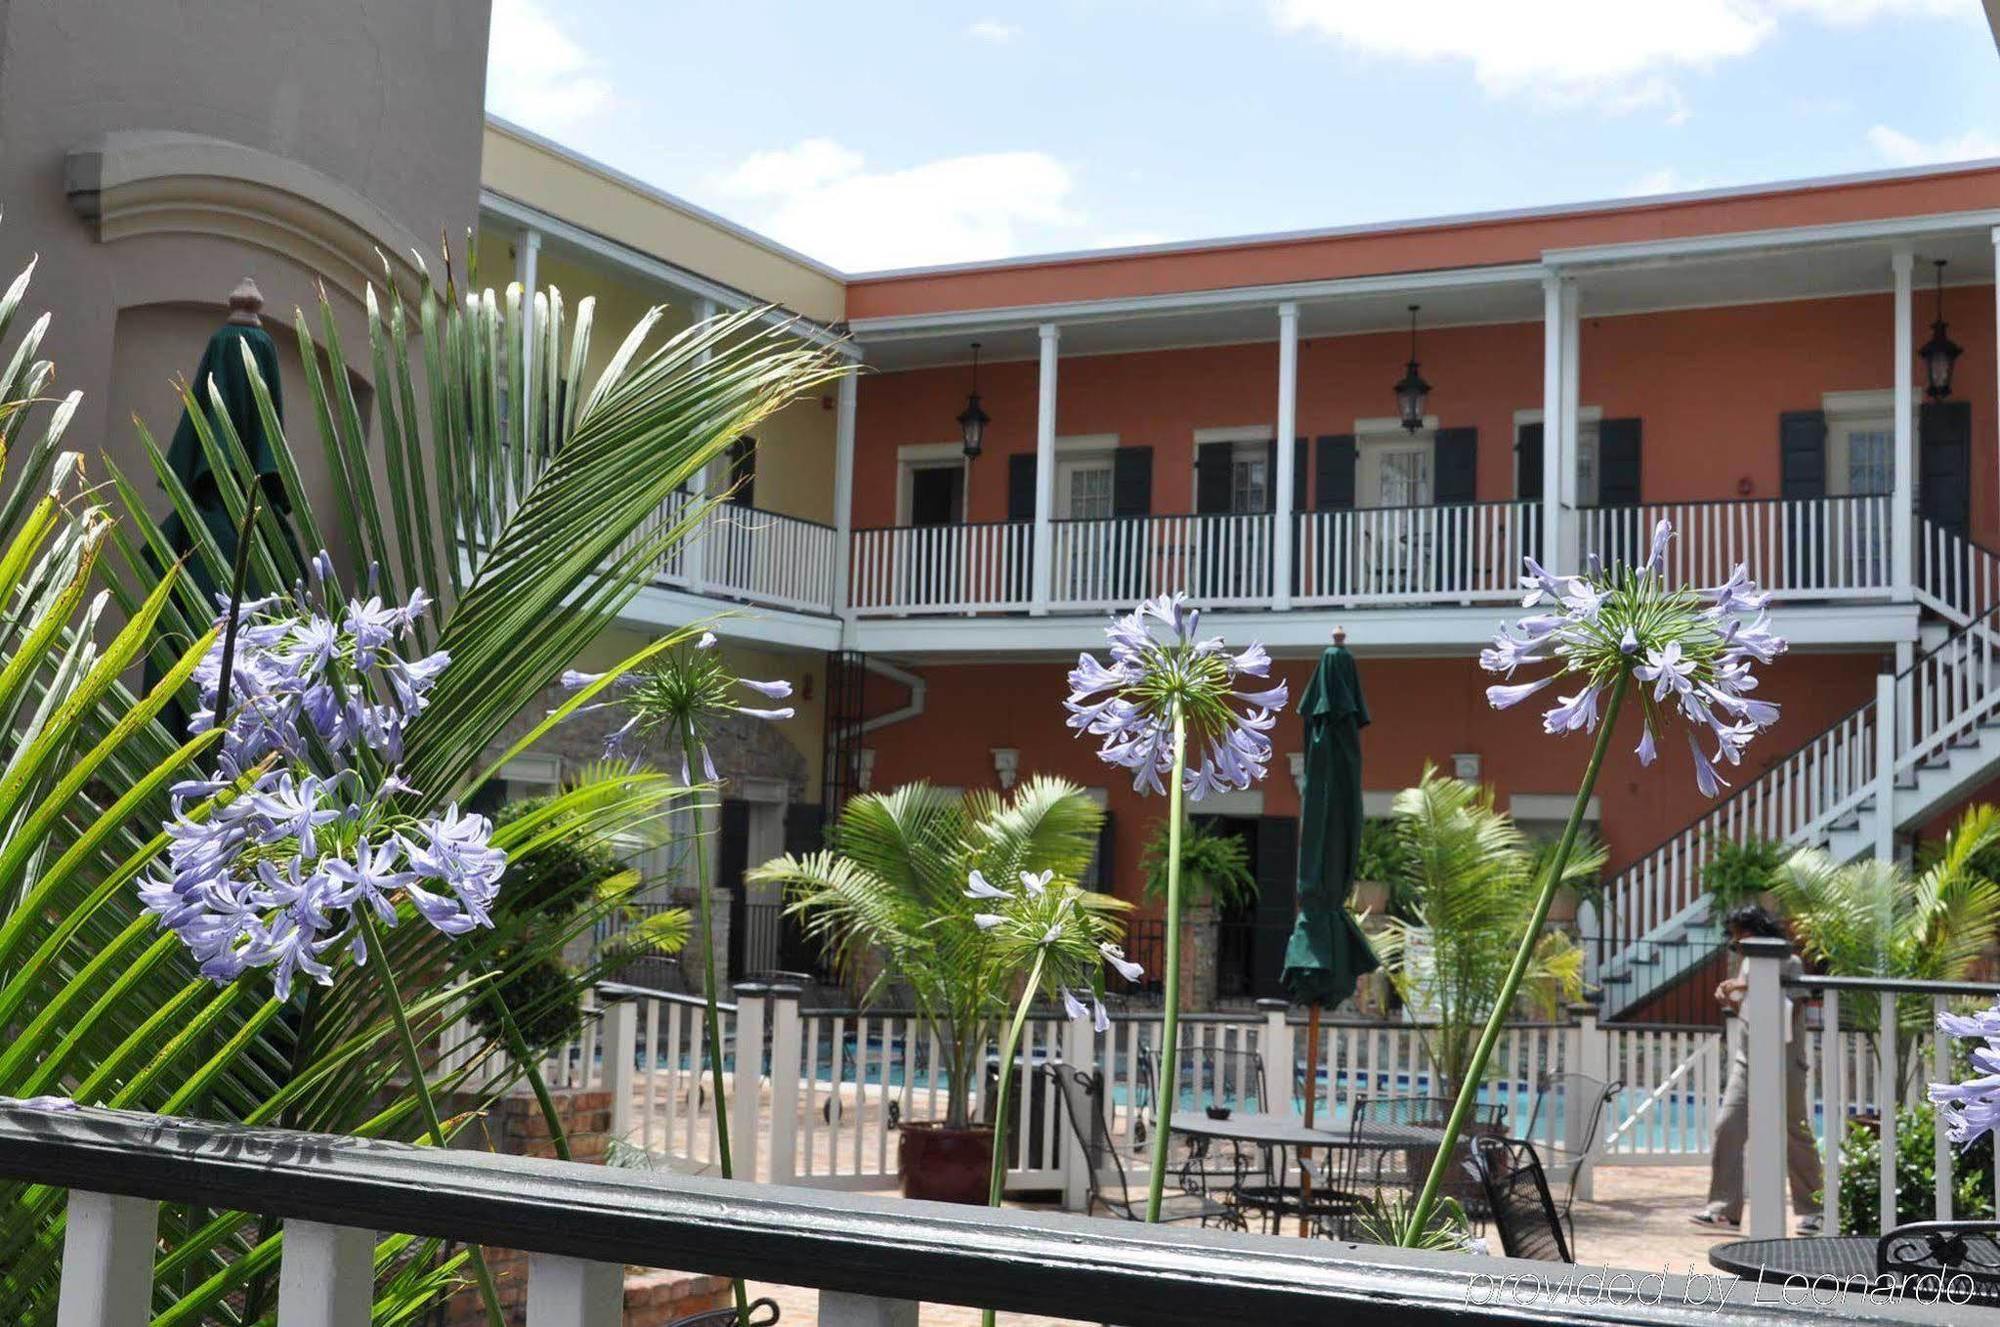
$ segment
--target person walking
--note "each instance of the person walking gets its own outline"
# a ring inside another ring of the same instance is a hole
[[[1804,1002],[1786,996],[1785,1101],[1789,1187],[1799,1234],[1819,1233],[1822,1221],[1815,1199],[1824,1182],[1817,1142],[1812,1133],[1806,1100],[1807,1038]],[[1740,1045],[1731,1060],[1714,1137],[1708,1205],[1690,1216],[1695,1223],[1710,1227],[1739,1228],[1744,1204],[1744,1156],[1748,1133],[1748,1059]],[[1787,939],[1781,924],[1765,908],[1752,904],[1736,907],[1723,919],[1731,953],[1739,953],[1743,940],[1754,938]],[[1740,964],[1735,975],[1722,981],[1714,990],[1717,1001],[1738,1012],[1748,992],[1748,978]],[[1786,958],[1781,974],[1786,980],[1804,976],[1802,961],[1794,954]]]

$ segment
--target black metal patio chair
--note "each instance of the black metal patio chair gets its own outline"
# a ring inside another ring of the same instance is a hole
[[[1552,1199],[1543,1167],[1532,1143],[1482,1134],[1473,1140],[1473,1161],[1467,1164],[1485,1194],[1485,1204],[1506,1256],[1573,1263],[1575,1255]]]
[[[1145,1104],[1144,1128],[1135,1131],[1135,1141],[1143,1142],[1148,1130],[1165,1126],[1174,1111],[1192,1112],[1217,1107],[1246,1111],[1270,1109],[1263,1057],[1256,1051],[1187,1045],[1178,1049],[1174,1105],[1168,1110],[1161,1110],[1157,1061],[1151,1047],[1142,1045],[1137,1052],[1141,1099]],[[1250,1177],[1268,1170],[1268,1158],[1256,1147],[1192,1137],[1175,1143],[1174,1168],[1184,1188],[1194,1192],[1234,1192]]]
[[[1088,1211],[1095,1212],[1100,1206],[1125,1220],[1144,1221],[1145,1203],[1143,1193],[1136,1199],[1122,1159],[1111,1142],[1111,1131],[1104,1109],[1103,1075],[1073,1066],[1052,1063],[1040,1069],[1057,1086],[1062,1112],[1084,1159],[1088,1181]],[[1204,1227],[1213,1223],[1223,1228],[1246,1229],[1243,1215],[1233,1204],[1220,1202],[1208,1193],[1170,1188],[1162,1204],[1161,1222],[1197,1221]]]
[[[1973,1292],[1972,1302],[1990,1308],[2000,1302],[2000,1221],[1933,1221],[1904,1224],[1883,1234],[1877,1242],[1876,1262],[1878,1272],[1895,1276],[1915,1294],[1928,1293],[1922,1278],[1937,1278],[1935,1301],[1943,1301],[1947,1292],[1955,1294],[1961,1277]]]
[[[663,1327],[739,1327],[736,1309],[732,1306],[708,1311],[671,1320]],[[765,1297],[749,1302],[747,1322],[748,1327],[773,1327],[780,1319],[780,1305],[773,1298]]]
[[[1523,1136],[1531,1142],[1538,1137],[1538,1125],[1553,1130],[1559,1118],[1567,1135],[1570,1111],[1579,1111],[1582,1122],[1572,1150],[1567,1139],[1550,1139],[1551,1145],[1562,1145],[1561,1159],[1544,1165],[1551,1184],[1562,1189],[1558,1209],[1573,1245],[1574,1241],[1572,1206],[1581,1175],[1592,1160],[1592,1153],[1608,1107],[1623,1089],[1622,1081],[1607,1082],[1579,1073],[1545,1073],[1537,1081],[1537,1091]]]

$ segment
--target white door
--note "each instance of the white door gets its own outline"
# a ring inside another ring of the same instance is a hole
[[[1113,464],[1109,454],[1058,459],[1056,475],[1055,511],[1059,520],[1097,523],[1070,527],[1056,543],[1063,556],[1055,571],[1057,591],[1073,602],[1109,602],[1112,596],[1111,573],[1112,553],[1131,534],[1109,523],[1114,513]]]

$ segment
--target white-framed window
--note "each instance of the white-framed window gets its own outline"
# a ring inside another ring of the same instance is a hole
[[[1056,469],[1056,519],[1081,520],[1107,519],[1114,515],[1113,460],[1109,452],[1059,456]]]
[[[1825,485],[1828,496],[1884,495],[1893,491],[1895,430],[1893,390],[1876,390],[1826,393],[1821,400],[1827,426],[1825,465]]]
[[[897,449],[897,525],[955,523],[964,520],[964,476],[966,464],[961,443],[904,444]]]
[[[1575,506],[1592,507],[1598,505],[1600,497],[1600,428],[1603,412],[1600,406],[1583,406],[1578,409],[1575,472]],[[1516,410],[1514,417],[1517,456],[1521,432],[1524,426],[1544,423],[1544,411],[1536,410]],[[1515,478],[1518,492],[1518,469]]]
[[[1355,420],[1357,467],[1355,497],[1357,508],[1395,508],[1431,505],[1435,499],[1435,417],[1426,417],[1423,428],[1413,433],[1404,428],[1399,419],[1381,418]]]
[[[1260,513],[1270,509],[1269,443],[1259,440],[1236,442],[1232,450],[1230,508],[1232,513]]]

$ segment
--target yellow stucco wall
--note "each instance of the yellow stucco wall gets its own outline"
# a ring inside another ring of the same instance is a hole
[[[483,187],[755,297],[826,323],[845,318],[845,285],[838,277],[665,197],[489,120],[485,130],[481,173]]]

